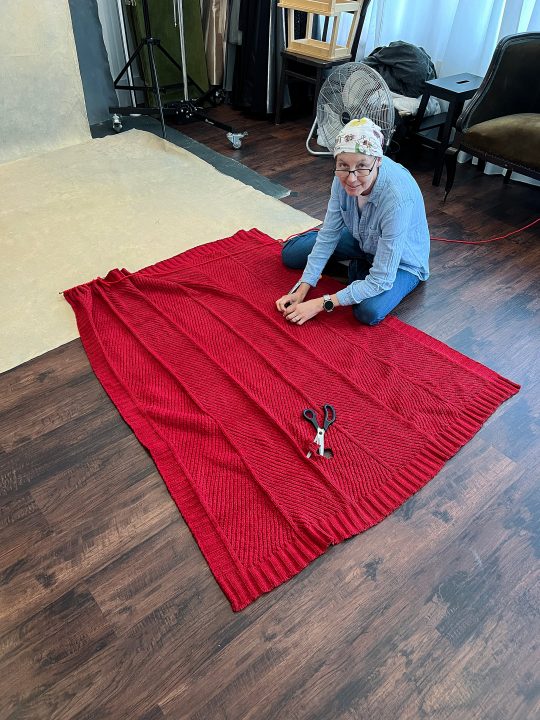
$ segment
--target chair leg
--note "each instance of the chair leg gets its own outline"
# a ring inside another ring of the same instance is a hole
[[[445,201],[453,185],[454,181],[457,163],[457,157],[459,150],[459,148],[451,146],[446,150],[444,158],[446,170],[446,175],[445,194],[443,202]]]

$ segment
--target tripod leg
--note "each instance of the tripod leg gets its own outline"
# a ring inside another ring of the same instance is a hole
[[[152,90],[155,92],[158,104],[162,129],[163,138],[166,139],[166,131],[163,108],[160,89],[158,79],[152,42],[147,44],[151,69],[152,79]]]
[[[182,68],[164,47],[163,48],[161,44],[157,46],[166,57],[182,72]],[[194,86],[200,93],[204,93],[203,89],[187,74],[187,78],[190,84]],[[186,98],[188,94],[186,87]]]
[[[127,62],[118,75],[114,81],[114,87],[116,88],[117,84],[138,55],[141,51],[145,44],[144,40],[139,43],[136,49],[132,54]]]
[[[219,128],[228,132],[235,133],[235,131],[233,127],[220,122],[209,117],[203,112],[197,110],[193,112],[193,116],[200,120],[204,121],[206,123]]]
[[[157,45],[158,49],[162,51],[169,60],[176,68],[182,72],[182,67],[160,43],[159,45]]]

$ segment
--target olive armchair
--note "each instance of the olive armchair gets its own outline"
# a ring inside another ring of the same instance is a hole
[[[452,187],[455,175],[458,151],[462,150],[478,158],[482,169],[487,161],[506,168],[504,181],[508,182],[513,170],[532,178],[540,179],[540,32],[526,32],[505,37],[498,43],[486,75],[480,87],[457,121],[455,138],[445,154],[445,162],[447,174],[445,199]]]

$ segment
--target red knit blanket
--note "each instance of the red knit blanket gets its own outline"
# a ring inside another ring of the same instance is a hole
[[[295,575],[327,548],[378,523],[435,476],[445,462],[467,442],[502,402],[517,392],[519,386],[391,316],[376,328],[359,325],[348,308],[321,314],[301,327],[286,322],[275,308],[275,300],[293,285],[299,273],[282,267],[278,242],[254,229],[191,250],[133,274],[121,269],[64,293],[75,312],[81,338],[96,375],[140,442],[147,447],[217,580],[235,610],[240,610],[261,595]],[[321,420],[324,403],[333,403],[338,418],[325,437],[334,457],[306,456],[313,444],[314,428],[301,416],[304,408],[314,408]],[[322,279],[317,294],[336,292],[337,282]]]

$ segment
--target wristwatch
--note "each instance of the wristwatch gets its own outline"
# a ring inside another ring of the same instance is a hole
[[[330,295],[326,294],[323,297],[323,309],[327,312],[332,312],[335,306],[334,302],[332,300]]]

